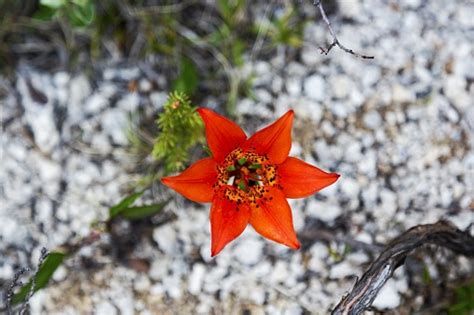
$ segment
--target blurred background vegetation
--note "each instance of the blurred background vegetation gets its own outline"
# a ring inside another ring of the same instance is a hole
[[[23,57],[28,58],[30,64],[45,70],[66,69],[72,71],[92,66],[100,60],[123,58],[129,60],[159,60],[153,70],[166,76],[166,90],[185,92],[197,102],[205,95],[215,95],[226,104],[226,112],[233,116],[235,103],[239,94],[250,94],[251,77],[243,77],[240,71],[246,58],[256,58],[271,54],[277,49],[290,50],[294,54],[302,44],[303,27],[307,17],[300,3],[288,1],[253,2],[241,0],[196,1],[121,0],[117,1],[69,0],[26,0],[20,1],[0,0],[0,58],[0,67],[7,73],[13,71],[15,63]],[[328,1],[333,5],[326,5],[330,11],[335,9],[336,1]]]
[[[0,0],[0,70],[7,75],[15,73],[19,60],[28,60],[28,66],[47,71],[65,70],[73,73],[80,71],[92,77],[100,77],[100,72],[106,62],[120,62],[124,64],[147,64],[141,69],[156,79],[151,82],[155,89],[171,93],[164,111],[159,111],[158,124],[155,124],[156,115],[152,118],[138,114],[136,126],[142,129],[129,131],[129,137],[133,152],[141,157],[143,162],[150,155],[162,164],[152,163],[144,167],[146,176],[140,186],[146,186],[164,174],[182,169],[186,164],[191,149],[204,142],[202,137],[194,136],[202,133],[195,116],[187,116],[195,107],[190,104],[200,104],[211,96],[227,115],[235,119],[235,105],[240,97],[252,97],[252,72],[244,69],[245,62],[272,56],[277,52],[294,60],[303,42],[303,29],[306,22],[316,14],[311,2],[305,4],[289,1],[254,2],[242,0],[217,0],[213,1],[113,0],[98,1],[88,0],[26,0],[20,1]],[[328,1],[327,9],[330,13],[336,9],[336,1]],[[157,140],[151,146],[141,135]],[[131,81],[127,88],[131,91],[137,88]],[[179,101],[183,106],[169,107]],[[176,143],[187,143],[177,147]]]

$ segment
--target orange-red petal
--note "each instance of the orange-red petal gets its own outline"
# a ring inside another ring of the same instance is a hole
[[[300,198],[308,196],[334,183],[339,177],[339,175],[335,173],[328,173],[299,159],[293,157],[289,157],[278,167],[278,174],[280,177],[280,184],[283,188],[283,192],[286,198]]]
[[[211,158],[206,158],[196,162],[180,174],[175,176],[164,177],[161,179],[162,183],[191,200],[197,202],[210,202],[212,199],[214,194],[213,185],[216,181],[217,177],[216,162]]]
[[[228,186],[225,186],[220,188],[214,197],[210,213],[211,229],[211,256],[215,256],[230,242],[239,236],[243,232],[249,221],[250,213],[250,209],[247,203],[243,203],[237,204],[237,202],[229,200],[225,195],[226,190],[235,190],[236,188]]]
[[[283,162],[288,156],[291,146],[291,131],[294,114],[293,110],[290,110],[276,121],[272,124],[257,132],[249,138],[243,146],[244,150],[254,149],[257,153],[268,156],[272,163],[279,164]]]
[[[219,163],[233,150],[242,144],[247,138],[243,130],[235,123],[211,110],[204,108],[198,108],[198,112],[203,120],[205,125],[206,136],[208,145],[213,155],[213,158]]]
[[[256,204],[251,204],[251,210],[250,223],[256,231],[264,237],[287,246],[293,249],[297,249],[301,247],[296,235],[293,224],[291,209],[282,191],[275,187],[267,187],[268,191],[264,196],[266,198],[261,198],[257,200]]]

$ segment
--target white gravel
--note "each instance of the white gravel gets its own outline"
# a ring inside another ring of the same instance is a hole
[[[474,99],[473,76],[474,34],[472,18],[473,4],[467,1],[457,2],[406,0],[390,5],[380,1],[340,1],[341,15],[355,19],[353,24],[331,17],[340,40],[354,50],[375,55],[375,60],[362,60],[335,49],[327,56],[319,55],[319,48],[328,36],[324,24],[308,23],[304,31],[305,43],[299,60],[285,60],[285,55],[246,63],[242,72],[254,75],[256,99],[241,99],[237,106],[238,113],[252,115],[266,124],[291,108],[295,108],[294,153],[309,162],[343,175],[335,185],[303,201],[292,202],[295,225],[300,233],[311,221],[333,229],[335,234],[341,234],[340,219],[348,223],[347,235],[365,243],[386,242],[413,225],[448,219],[464,230],[474,221]],[[134,162],[127,148],[127,128],[132,124],[131,115],[139,108],[158,109],[166,99],[166,91],[157,91],[137,66],[124,67],[112,64],[104,70],[102,78],[92,81],[86,74],[43,73],[30,69],[18,73],[12,91],[2,102],[2,120],[0,180],[0,281],[9,281],[18,266],[36,263],[30,253],[43,246],[50,249],[90,232],[91,222],[106,218],[108,207],[121,198],[123,191],[139,176],[129,172]],[[360,250],[344,253],[344,245],[334,242],[316,242],[306,245],[308,249],[294,252],[261,238],[250,228],[215,259],[211,259],[208,208],[178,201],[167,205],[166,213],[176,215],[176,220],[155,227],[147,234],[133,236],[139,240],[130,257],[147,261],[149,267],[135,267],[124,257],[112,257],[101,247],[110,247],[112,240],[105,238],[100,246],[88,248],[67,262],[53,285],[35,296],[32,305],[34,314],[61,312],[78,314],[94,310],[98,314],[157,314],[194,313],[203,314],[249,310],[254,314],[277,314],[326,313],[352,285],[355,276],[360,276],[370,258]],[[396,308],[404,303],[402,294],[408,294],[406,274],[402,272],[386,284],[373,305],[380,310]],[[45,105],[33,100],[25,83],[28,78],[49,98]],[[463,275],[473,272],[472,265],[460,258],[449,263],[463,266],[455,271]],[[139,80],[139,92],[130,92],[124,87],[129,80]],[[84,260],[97,262],[99,268],[86,270]],[[254,126],[255,122],[246,121],[243,127]]]

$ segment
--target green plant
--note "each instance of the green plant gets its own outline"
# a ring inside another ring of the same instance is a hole
[[[46,21],[50,21],[54,19],[65,17],[74,27],[85,27],[89,25],[93,22],[95,15],[95,8],[92,0],[40,0],[38,10],[34,13],[33,17],[40,20]]]
[[[301,20],[297,15],[297,11],[293,6],[289,6],[282,14],[271,20],[271,22],[268,31],[268,35],[270,38],[273,46],[286,45],[298,48],[302,46],[303,40],[303,34],[304,24]]]
[[[473,314],[474,310],[474,282],[471,282],[464,285],[460,286],[455,289],[455,303],[450,306],[448,310],[448,315],[466,315]]]
[[[181,92],[172,92],[164,106],[164,110],[159,116],[157,122],[160,132],[155,142],[152,153],[153,157],[157,160],[163,162],[165,174],[179,170],[183,168],[188,160],[190,149],[199,143],[204,143],[203,130],[203,124],[201,119],[195,110],[187,96]]]

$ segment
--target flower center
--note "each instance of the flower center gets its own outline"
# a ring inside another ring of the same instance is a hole
[[[225,185],[234,187],[241,193],[247,193],[248,197],[255,195],[259,192],[266,186],[273,186],[277,184],[277,166],[269,164],[269,160],[266,156],[257,154],[253,152],[244,152],[239,148],[231,152],[218,167],[218,179],[215,186],[220,187]]]
[[[262,164],[257,163],[253,163],[245,157],[241,157],[240,159],[235,160],[233,164],[229,165],[226,169],[228,177],[229,178],[227,184],[232,186],[237,187],[241,190],[247,192],[250,187],[263,185]]]

